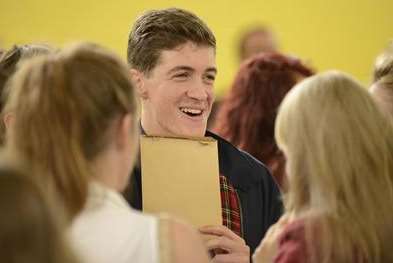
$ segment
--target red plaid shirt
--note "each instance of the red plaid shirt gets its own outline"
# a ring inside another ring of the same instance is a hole
[[[236,191],[225,176],[220,175],[220,181],[221,203],[222,211],[223,225],[227,227],[235,233],[241,237],[243,237],[242,225],[241,218],[241,213],[240,200]]]

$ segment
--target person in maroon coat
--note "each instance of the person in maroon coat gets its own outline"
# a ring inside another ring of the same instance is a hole
[[[366,89],[347,75],[337,72],[329,72],[309,78],[296,86],[283,101],[277,118],[275,135],[280,149],[284,151],[287,161],[286,168],[288,175],[289,188],[284,201],[287,211],[277,224],[271,228],[253,258],[256,263],[265,262],[283,263],[326,262],[393,262],[391,243],[393,239],[393,214],[391,210],[393,203],[393,126],[378,107]]]

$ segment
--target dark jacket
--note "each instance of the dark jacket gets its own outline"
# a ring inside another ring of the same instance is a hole
[[[218,141],[219,173],[227,177],[237,192],[241,201],[242,227],[245,241],[253,253],[268,229],[273,224],[278,220],[282,213],[282,204],[279,189],[267,168],[260,162],[247,153],[238,149],[225,140],[210,132],[206,132],[206,136],[212,137]],[[125,193],[125,197],[132,207],[139,210],[142,209],[141,173],[140,164],[134,168],[131,179],[130,187]]]

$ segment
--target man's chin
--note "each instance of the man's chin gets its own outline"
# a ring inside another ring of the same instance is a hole
[[[178,131],[177,135],[180,137],[204,137],[205,135],[206,130],[206,126],[201,126],[203,127],[193,127],[195,128],[187,127],[182,128],[184,129],[178,130]]]

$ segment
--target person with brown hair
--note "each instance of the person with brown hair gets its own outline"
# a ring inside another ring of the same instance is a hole
[[[44,190],[32,176],[28,176],[27,170],[22,168],[19,161],[11,159],[3,154],[1,154],[0,173],[0,254],[2,262],[13,263],[74,263],[79,262],[71,248],[65,235],[66,227],[61,217],[61,214],[53,197],[46,194]]]
[[[380,106],[383,111],[393,120],[393,41],[386,50],[381,54],[377,58],[375,63],[373,83],[370,89],[371,94]]]
[[[17,45],[13,46],[10,50],[6,51],[0,58],[0,145],[4,144],[4,142],[6,135],[6,126],[9,125],[10,121],[12,118],[12,114],[3,109],[8,96],[9,91],[7,87],[7,82],[14,73],[21,65],[25,61],[31,58],[43,55],[46,55],[52,52],[52,48],[48,46],[40,44],[30,44],[26,45]]]
[[[69,216],[73,244],[85,262],[125,262],[208,262],[207,254],[197,233],[188,226],[163,217],[159,218],[142,214],[130,208],[120,193],[125,187],[135,160],[139,145],[138,106],[133,85],[126,65],[109,52],[93,44],[80,44],[64,50],[54,55],[30,61],[15,74],[11,81],[11,93],[7,105],[15,113],[15,119],[11,126],[7,148],[31,165],[31,170],[50,193],[58,194]]]
[[[206,244],[209,250],[219,252],[214,257],[214,262],[249,262],[250,255],[264,235],[269,226],[280,217],[282,206],[279,189],[265,167],[251,156],[235,147],[215,134],[206,131],[207,122],[214,99],[213,90],[217,71],[215,58],[216,42],[214,35],[205,23],[190,11],[174,8],[149,11],[138,18],[131,30],[128,43],[128,61],[131,68],[131,74],[142,102],[141,128],[143,133],[150,135],[186,137],[199,137],[210,136],[217,140],[218,149],[223,226],[208,226],[200,228],[201,234],[214,236]],[[130,190],[125,195],[134,208],[142,209],[141,169],[139,164],[134,170]]]
[[[250,28],[242,34],[238,44],[238,55],[241,62],[249,58],[262,52],[266,53],[277,52],[279,48],[275,34],[267,27],[262,25],[258,25]]]
[[[228,95],[221,105],[213,130],[239,148],[249,153],[268,166],[278,184],[282,187],[284,186],[285,164],[285,159],[276,144],[274,137],[274,126],[278,108],[285,96],[292,88],[295,85],[303,79],[313,74],[312,69],[307,66],[300,60],[296,58],[278,53],[262,53],[251,58],[242,64],[239,69]]]
[[[288,191],[284,199],[286,211],[279,223],[271,228],[254,256],[254,262],[297,263],[353,262],[360,263],[369,262],[378,263],[393,262],[392,244],[393,234],[393,214],[391,210],[393,203],[393,127],[379,109],[366,89],[351,77],[341,72],[331,71],[311,77],[298,84],[288,93],[279,109],[275,128],[275,134],[278,145],[287,158],[286,169],[288,176]]]

